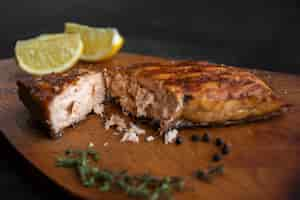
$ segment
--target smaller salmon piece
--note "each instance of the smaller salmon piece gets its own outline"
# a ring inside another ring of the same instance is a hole
[[[105,88],[102,73],[88,69],[75,68],[67,72],[35,77],[30,77],[24,80],[17,81],[18,91],[19,97],[30,112],[33,119],[42,123],[50,130],[50,136],[54,137],[58,137],[62,135],[62,130],[67,127],[84,119],[89,113],[93,111],[101,115],[101,106],[105,96]]]

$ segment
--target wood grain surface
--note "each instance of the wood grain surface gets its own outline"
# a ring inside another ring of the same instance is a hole
[[[268,82],[288,103],[293,105],[288,113],[270,120],[246,124],[224,127],[202,128],[181,130],[180,134],[184,137],[184,143],[178,146],[174,144],[164,145],[160,139],[147,143],[142,140],[139,144],[119,143],[120,137],[112,135],[112,130],[106,131],[101,120],[94,115],[89,115],[87,119],[73,128],[67,128],[62,138],[55,140],[51,139],[41,130],[33,126],[27,111],[16,95],[16,80],[27,75],[18,69],[13,59],[0,61],[0,129],[12,145],[35,167],[64,189],[78,197],[86,199],[127,199],[126,194],[102,193],[97,190],[82,187],[73,171],[55,167],[55,158],[62,154],[66,148],[86,148],[89,142],[93,142],[97,150],[103,155],[98,167],[108,168],[116,170],[128,169],[130,174],[138,174],[149,172],[157,176],[168,175],[184,176],[188,185],[184,192],[175,194],[175,199],[205,199],[209,200],[222,199],[241,199],[245,200],[256,199],[272,200],[279,199],[300,199],[300,131],[298,127],[300,123],[300,77],[287,74],[262,71],[256,70],[256,74]],[[225,174],[215,179],[212,184],[200,182],[191,175],[197,168],[204,168],[209,165],[211,157],[217,150],[213,144],[193,143],[188,138],[194,133],[202,134],[208,130],[214,137],[219,136],[232,145],[232,152],[222,162],[225,166]],[[169,62],[161,58],[123,53],[116,56],[113,60],[97,64],[98,67],[113,65],[125,65],[134,63],[156,61]],[[148,127],[142,126],[147,129],[147,134],[154,134],[153,130]],[[107,141],[108,145],[104,146]]]

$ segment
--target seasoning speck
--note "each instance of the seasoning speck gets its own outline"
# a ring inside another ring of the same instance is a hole
[[[210,137],[209,133],[206,132],[203,136],[202,139],[204,142],[209,142],[210,141]]]
[[[224,142],[221,138],[217,137],[219,138],[216,138],[215,143],[216,146],[221,146],[225,143]]]
[[[94,147],[94,143],[90,142],[89,141],[88,147],[90,148]]]
[[[183,102],[186,103],[194,98],[193,97],[192,95],[184,95],[183,98]]]
[[[174,129],[170,130],[164,134],[164,143],[167,144],[175,142],[176,139],[178,134],[178,130],[177,129]]]
[[[201,139],[202,138],[198,135],[195,134],[191,136],[191,141],[196,142],[200,141]]]
[[[213,155],[212,160],[215,162],[217,162],[221,160],[222,158],[220,154],[217,153]]]
[[[183,143],[183,138],[181,136],[177,136],[175,141],[177,145],[179,145]]]
[[[152,142],[151,141],[155,140],[155,137],[151,136],[149,136],[144,139],[148,142]]]
[[[230,147],[226,144],[225,143],[222,149],[222,154],[225,155],[229,154],[230,152]]]

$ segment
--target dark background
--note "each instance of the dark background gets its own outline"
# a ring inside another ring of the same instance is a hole
[[[248,0],[233,1],[227,0],[219,1],[213,0],[195,1],[183,0],[179,1],[107,0],[50,0],[46,1],[36,0],[19,1],[15,0],[1,1],[0,8],[0,58],[12,57],[15,40],[28,38],[43,33],[63,31],[63,22],[70,21],[96,26],[116,26],[126,38],[125,51],[176,58],[205,59],[213,62],[263,68],[271,70],[293,73],[300,73],[300,53],[299,49],[300,39],[300,15],[296,0],[278,1]],[[1,135],[0,140],[1,157],[0,162],[0,196],[12,199],[69,199],[67,195],[46,178],[41,175],[20,156],[14,150]],[[295,199],[291,193],[291,199]]]
[[[243,0],[237,1],[227,0],[219,1],[215,0],[193,1],[186,0],[176,1],[163,0],[159,1],[127,0],[50,0],[46,1],[36,0],[19,1],[15,0],[9,0],[0,5],[0,58],[13,56],[13,48],[16,40],[28,38],[41,33],[56,32],[63,32],[63,22],[71,21],[96,26],[112,26],[117,27],[126,39],[125,51],[179,58],[206,59],[213,62],[248,66],[257,65],[266,69],[293,72],[300,72],[300,53],[299,49],[300,43],[300,30],[299,26],[300,18],[297,6],[297,0],[275,0],[271,1],[255,0]]]

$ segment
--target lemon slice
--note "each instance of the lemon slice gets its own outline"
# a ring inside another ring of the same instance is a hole
[[[15,48],[16,57],[20,67],[25,71],[29,73],[37,75],[41,75],[50,73],[55,72],[61,72],[68,69],[74,65],[79,59],[82,53],[83,49],[83,44],[80,37],[80,34],[47,34],[32,39],[17,41]]]
[[[81,55],[81,59],[87,61],[97,61],[104,60],[110,58],[116,54],[117,54],[123,45],[124,41],[123,37],[119,33],[117,29],[113,28],[96,28],[78,24],[74,23],[65,23],[65,33],[80,33],[84,46],[83,54]]]

